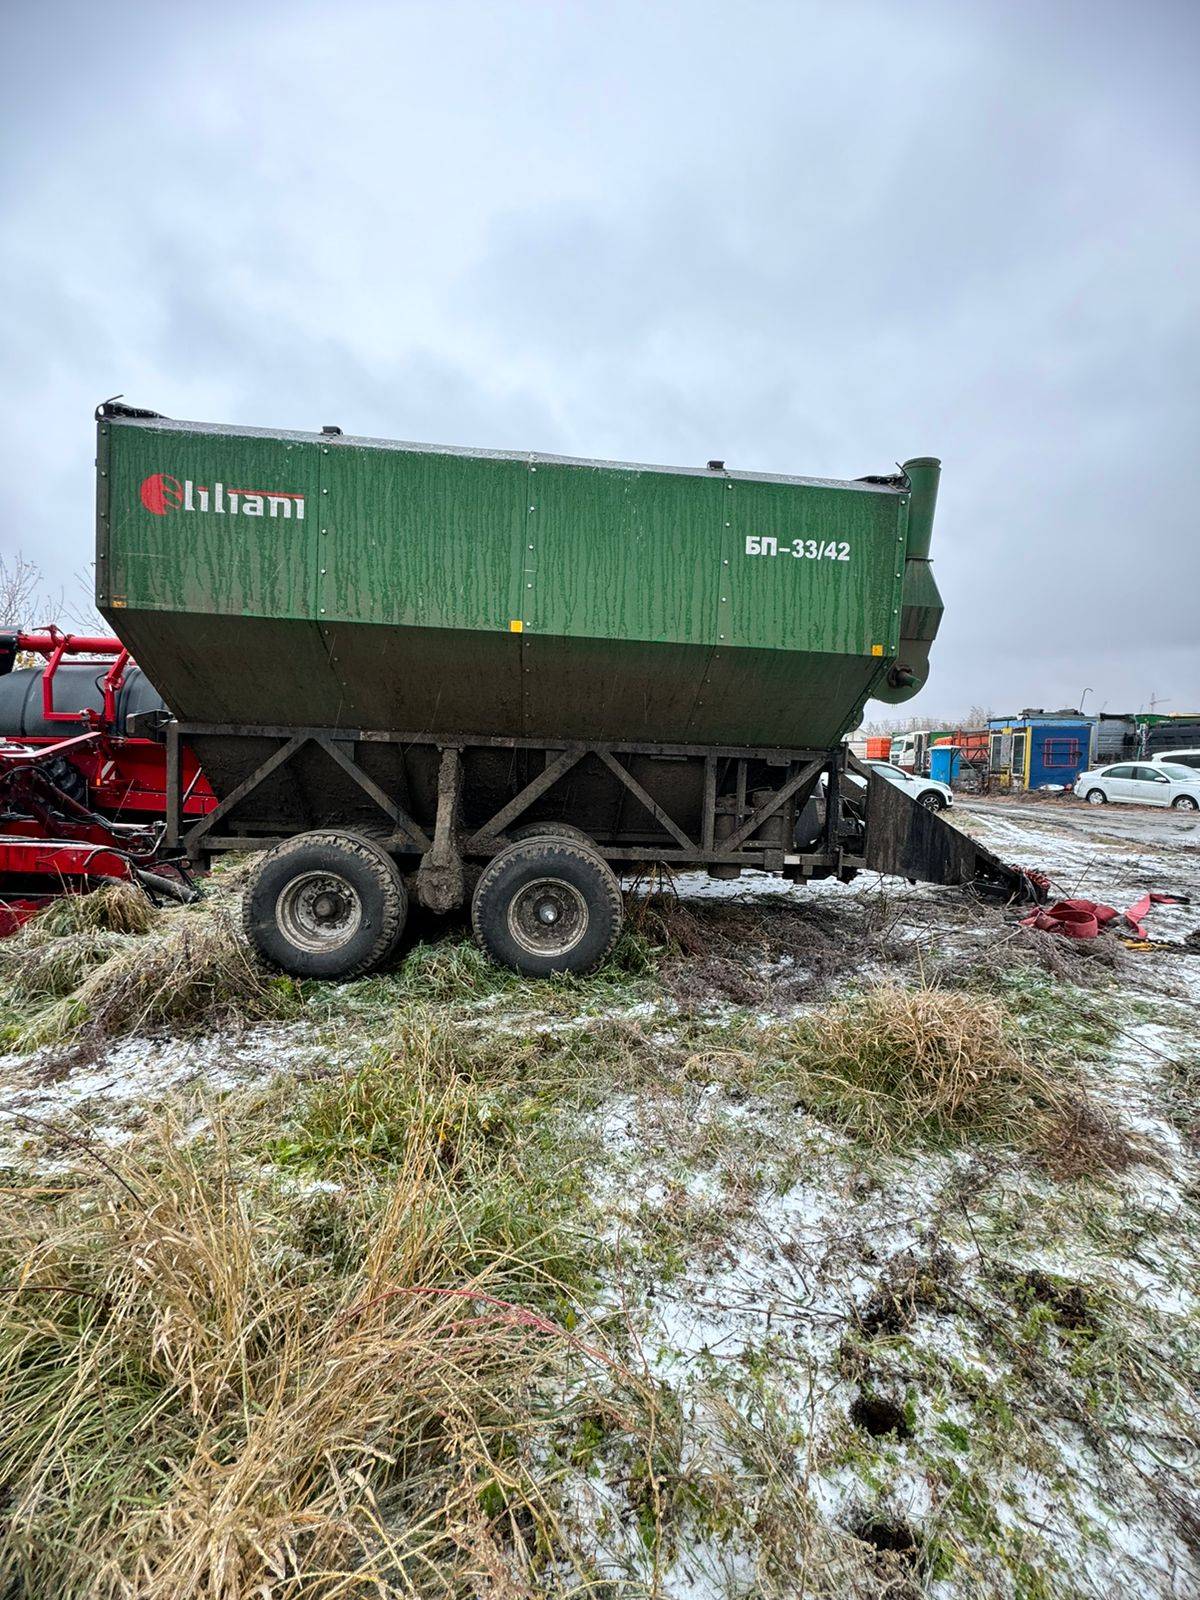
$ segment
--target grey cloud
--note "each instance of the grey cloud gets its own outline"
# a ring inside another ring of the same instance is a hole
[[[855,476],[911,453],[938,452],[947,462],[934,553],[948,608],[931,685],[912,710],[1069,702],[1086,683],[1113,708],[1169,694],[1173,710],[1200,704],[1197,424],[1200,420],[1200,123],[1192,81],[1200,14],[1191,4],[743,5],[509,4],[210,7],[202,14],[136,3],[117,13],[61,4],[21,12],[9,21],[0,302],[11,409],[0,445],[0,542],[23,545],[66,581],[86,559],[91,537],[91,405],[114,390],[178,416],[299,426],[693,463],[715,454],[747,467]]]

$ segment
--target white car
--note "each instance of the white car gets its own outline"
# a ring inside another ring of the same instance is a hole
[[[1158,754],[1149,758],[1152,765],[1159,765],[1166,764],[1190,768],[1200,776],[1200,749],[1192,748],[1186,748]]]
[[[870,761],[862,764],[869,770],[904,791],[929,810],[940,812],[953,804],[953,794],[949,786],[937,781],[913,776],[886,762]],[[798,815],[794,832],[793,847],[801,851],[811,848],[820,835],[825,815],[826,776],[823,772],[819,777],[814,792]],[[848,783],[861,791],[866,790],[867,782],[856,769],[845,773]]]
[[[1200,771],[1182,765],[1148,761],[1139,763],[1124,762],[1082,773],[1074,785],[1074,794],[1094,805],[1121,802],[1169,807],[1185,811],[1200,811]]]
[[[902,789],[918,802],[933,811],[940,811],[953,805],[953,792],[949,786],[938,781],[914,776],[887,762],[870,761],[865,764],[874,772]]]

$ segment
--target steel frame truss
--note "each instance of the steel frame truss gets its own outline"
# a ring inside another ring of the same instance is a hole
[[[505,846],[504,832],[587,756],[595,756],[663,833],[662,844],[597,846],[600,854],[613,860],[757,866],[778,872],[789,844],[757,842],[753,836],[826,767],[830,794],[836,796],[840,757],[829,752],[594,741],[555,742],[490,736],[435,739],[428,735],[310,727],[267,727],[170,721],[165,727],[167,783],[167,844],[184,846],[193,858],[216,851],[267,848],[281,837],[226,833],[220,827],[246,798],[310,744],[322,749],[357,785],[393,826],[392,847],[425,854],[434,842],[392,794],[387,794],[353,757],[356,744],[426,745],[440,751],[503,748],[542,751],[546,765],[485,822],[459,841],[462,856],[489,858]],[[181,784],[183,743],[193,736],[274,738],[278,746],[208,814],[184,829]],[[699,836],[693,838],[651,795],[621,758],[633,755],[703,759],[703,792]],[[735,762],[735,828],[723,839],[716,839],[717,763],[723,759]],[[778,768],[780,781],[766,800],[754,807],[746,796],[750,763]],[[836,809],[833,805],[826,846],[836,851]]]

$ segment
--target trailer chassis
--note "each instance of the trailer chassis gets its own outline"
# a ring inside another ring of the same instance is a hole
[[[517,825],[549,790],[588,756],[594,756],[644,811],[648,823],[645,842],[596,841],[595,852],[610,862],[756,868],[777,874],[790,867],[808,875],[841,869],[844,852],[831,842],[840,808],[830,806],[827,848],[798,857],[790,848],[793,810],[825,772],[830,794],[838,795],[846,761],[845,751],[784,750],[618,741],[553,741],[497,736],[437,738],[419,732],[203,723],[169,720],[160,731],[166,742],[166,846],[183,848],[194,862],[219,852],[263,850],[279,843],[280,833],[227,831],[221,825],[271,777],[309,746],[316,746],[355,783],[390,828],[387,846],[396,853],[414,853],[444,875],[463,859],[489,860],[507,845],[506,831]],[[208,736],[273,740],[275,748],[205,816],[189,824],[183,815],[183,747],[189,740]],[[437,813],[431,836],[394,795],[386,792],[355,758],[357,747],[383,743],[406,747],[424,745],[440,753]],[[542,755],[542,769],[483,823],[466,829],[460,823],[463,757],[472,750],[527,750]],[[622,758],[636,755],[672,760],[703,760],[703,796],[698,829],[682,827],[631,773]],[[733,765],[731,826],[718,838],[718,764]],[[748,775],[753,764],[764,764],[779,777],[766,799],[751,800]],[[773,840],[763,840],[762,829],[777,817]],[[445,894],[419,896],[437,909]]]
[[[944,884],[968,885],[1005,899],[1039,899],[1045,892],[1035,877],[1001,860],[873,774],[843,744],[832,751],[583,740],[543,740],[498,736],[433,737],[421,732],[166,721],[154,730],[166,743],[166,846],[199,863],[216,853],[267,850],[299,829],[241,831],[231,825],[233,812],[303,751],[314,746],[345,774],[377,812],[389,852],[417,858],[416,895],[429,909],[449,912],[468,898],[466,863],[484,864],[508,846],[508,836],[551,789],[590,755],[640,808],[646,826],[619,838],[598,836],[590,848],[612,865],[706,868],[720,877],[748,867],[799,881],[834,876],[847,883],[865,869]],[[204,816],[191,821],[184,813],[183,749],[188,740],[206,738],[270,740],[275,747]],[[400,795],[383,788],[361,765],[357,752],[378,744],[426,748],[438,754],[437,809],[431,830],[411,814]],[[541,768],[483,822],[462,823],[463,757],[483,750],[531,751]],[[628,769],[631,756],[704,763],[699,817],[682,826]],[[820,829],[798,848],[793,841],[797,808],[820,791]]]

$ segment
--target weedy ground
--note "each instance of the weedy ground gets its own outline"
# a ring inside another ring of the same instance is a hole
[[[294,1600],[340,1596],[834,1597],[1051,1600],[1106,1594],[1185,1595],[1199,1582],[1200,1103],[1194,958],[1075,948],[967,901],[906,889],[759,896],[702,879],[635,895],[620,947],[592,978],[534,984],[492,967],[458,929],[410,947],[391,971],[345,987],[298,984],[260,970],[236,933],[237,869],[216,874],[202,906],[155,912],[123,889],[63,903],[0,948],[0,1153],[6,1222],[0,1241],[0,1598]]]

